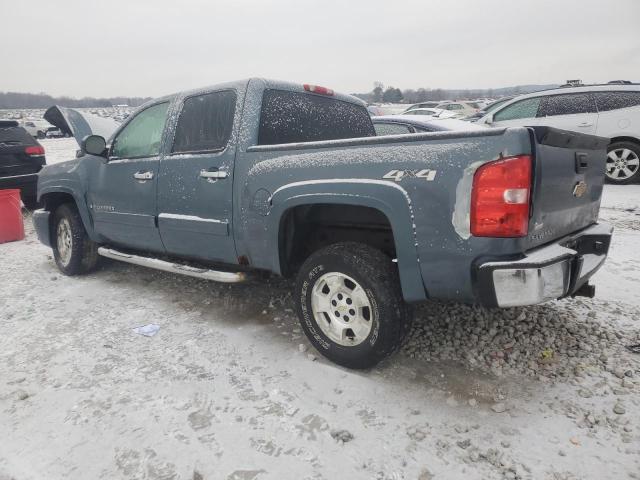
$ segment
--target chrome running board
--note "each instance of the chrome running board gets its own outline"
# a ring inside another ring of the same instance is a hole
[[[246,280],[246,274],[241,272],[230,272],[218,271],[174,263],[168,261],[121,252],[114,249],[103,247],[98,247],[98,254],[111,259],[164,271],[224,283],[238,283]]]

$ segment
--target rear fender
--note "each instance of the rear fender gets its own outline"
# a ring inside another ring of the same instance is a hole
[[[279,246],[280,224],[287,211],[297,206],[319,204],[345,204],[373,208],[383,213],[389,221],[393,234],[403,295],[406,301],[414,302],[426,299],[426,294],[421,275],[417,250],[417,240],[414,225],[414,214],[410,199],[407,193],[401,186],[381,180],[357,179],[325,179],[290,183],[279,188],[274,192],[270,199],[271,207],[269,218],[269,240],[268,251],[272,253],[272,270],[280,274],[282,270],[280,263]]]

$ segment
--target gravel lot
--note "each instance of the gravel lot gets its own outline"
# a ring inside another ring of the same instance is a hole
[[[596,299],[567,299],[535,307],[493,311],[453,304],[424,304],[417,309],[415,326],[402,352],[370,372],[354,372],[339,368],[314,354],[297,324],[287,282],[280,280],[227,286],[111,262],[89,276],[72,278],[59,275],[48,249],[38,243],[26,212],[27,240],[0,246],[0,479],[313,479],[565,479],[640,478],[640,355],[629,352],[624,346],[640,343],[638,283],[640,276],[640,186],[606,187],[601,217],[617,226],[610,259],[595,279]],[[73,140],[44,140],[49,163],[73,157]],[[148,323],[160,324],[159,334],[150,338],[135,334],[131,328]]]

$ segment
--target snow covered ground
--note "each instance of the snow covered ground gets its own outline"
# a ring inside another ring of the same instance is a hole
[[[455,304],[426,304],[417,309],[415,327],[402,352],[367,373],[338,368],[313,352],[296,322],[287,281],[277,280],[234,285],[221,285],[109,261],[89,276],[70,278],[59,275],[48,249],[38,243],[26,214],[26,241],[0,245],[0,479],[306,479],[565,479],[640,478],[640,355],[625,350],[625,345],[640,343],[638,285],[640,278],[640,186],[606,187],[601,216],[617,228],[608,263],[595,277],[596,299],[568,299],[530,308],[489,311]],[[72,139],[43,140],[49,164],[73,158],[76,145]],[[150,338],[134,334],[133,327],[149,323],[160,324],[160,333]]]

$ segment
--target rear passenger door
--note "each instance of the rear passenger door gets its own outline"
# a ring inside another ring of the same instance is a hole
[[[160,163],[158,187],[158,224],[161,238],[167,253],[226,263],[237,263],[231,226],[232,218],[232,194],[235,147],[230,140],[232,135],[237,98],[236,92],[232,90],[220,90],[190,96],[183,99],[175,129],[174,137]]]
[[[538,125],[543,125],[588,134],[595,134],[598,122],[598,115],[593,96],[589,93],[577,93],[573,94],[550,95],[542,97],[538,113]]]

